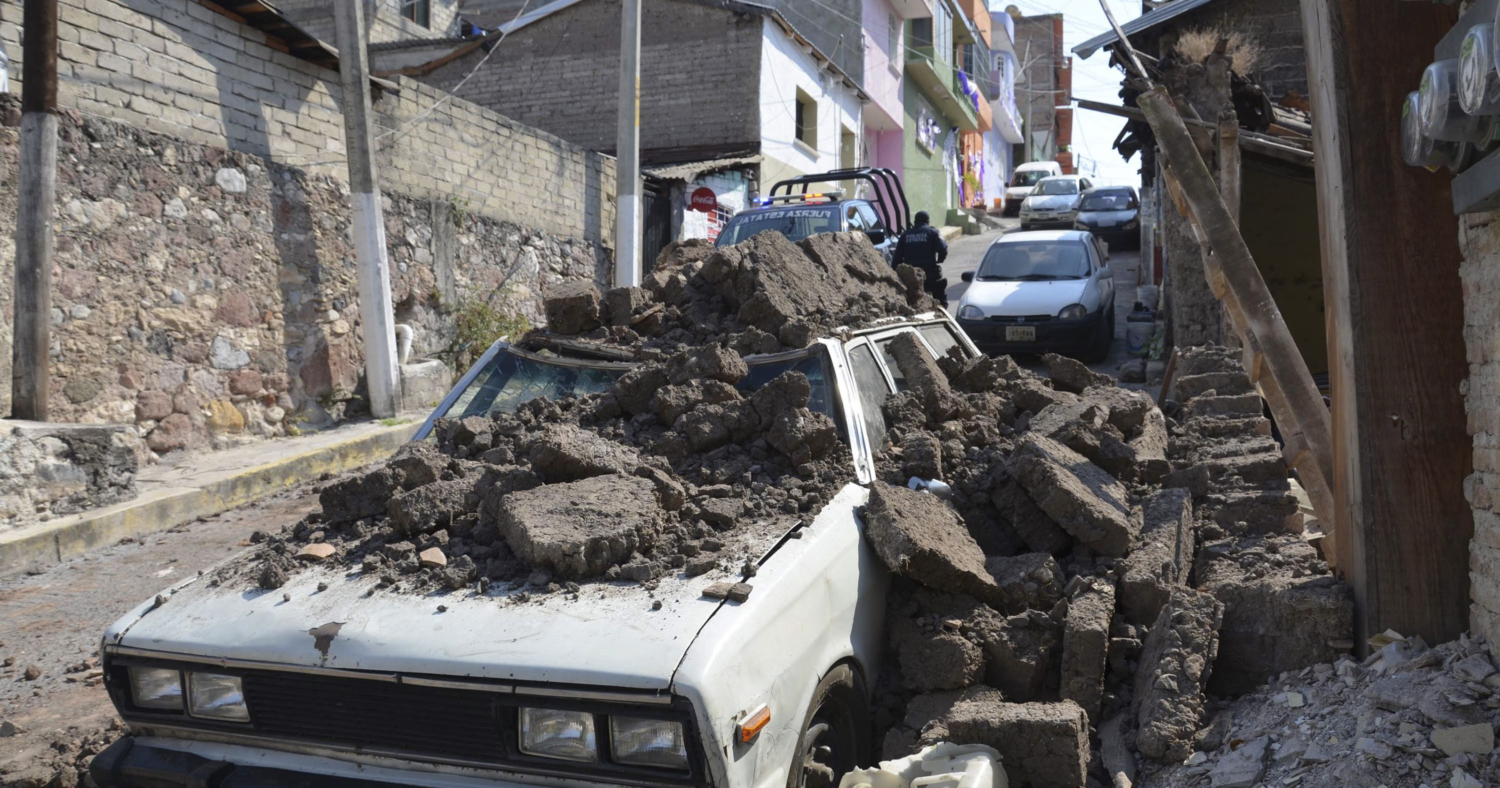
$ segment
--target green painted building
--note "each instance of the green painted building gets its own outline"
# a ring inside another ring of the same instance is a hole
[[[927,211],[934,225],[950,223],[949,216],[960,204],[956,169],[960,166],[957,156],[958,132],[980,130],[980,120],[973,104],[963,93],[955,63],[961,62],[959,47],[976,42],[978,35],[971,23],[951,0],[933,0],[933,17],[913,20],[907,24],[903,87],[904,129],[903,183],[912,211]]]

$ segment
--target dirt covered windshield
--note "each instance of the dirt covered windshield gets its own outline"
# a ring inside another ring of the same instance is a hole
[[[841,229],[837,207],[826,206],[776,209],[743,213],[733,218],[720,235],[715,245],[722,247],[737,244],[755,235],[769,230],[777,232],[795,242],[817,233],[836,232]]]
[[[442,417],[454,419],[514,412],[525,403],[538,398],[555,400],[604,393],[635,365],[623,363],[569,361],[532,354],[514,347],[505,347],[490,360]],[[763,359],[747,358],[749,374],[735,386],[742,394],[749,395],[783,373],[793,371],[807,375],[811,388],[809,409],[829,416],[839,423],[830,386],[825,352],[818,347],[805,352],[779,355]]]

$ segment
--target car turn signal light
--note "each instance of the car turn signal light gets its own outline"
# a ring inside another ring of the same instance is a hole
[[[770,722],[771,714],[768,706],[763,704],[742,718],[738,726],[738,736],[741,743],[750,743]]]

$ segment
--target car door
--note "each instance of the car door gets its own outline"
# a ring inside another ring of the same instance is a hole
[[[1114,301],[1114,287],[1113,270],[1109,265],[1109,257],[1106,243],[1096,235],[1090,234],[1091,244],[1091,256],[1094,260],[1091,275],[1094,285],[1100,294],[1100,307],[1107,311]]]

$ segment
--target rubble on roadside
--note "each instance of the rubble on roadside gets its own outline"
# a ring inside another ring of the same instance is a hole
[[[1165,765],[1146,762],[1136,785],[1151,788],[1185,788],[1207,785],[1217,788],[1281,785],[1302,788],[1336,788],[1359,785],[1385,785],[1389,788],[1467,788],[1500,784],[1500,752],[1495,749],[1493,727],[1500,714],[1500,678],[1483,642],[1466,637],[1431,649],[1419,640],[1390,633],[1365,662],[1346,656],[1280,674],[1233,701],[1215,701],[1188,757]]]
[[[877,551],[898,576],[888,601],[890,657],[877,685],[877,723],[884,758],[897,758],[938,740],[1000,749],[1012,786],[1113,784],[1109,770],[1125,775],[1141,764],[1182,762],[1192,755],[1219,695],[1254,690],[1274,670],[1306,667],[1352,649],[1352,597],[1302,535],[1287,472],[1253,390],[1233,354],[1219,347],[1188,350],[1179,361],[1188,379],[1174,388],[1184,397],[1170,422],[1146,396],[1114,387],[1078,363],[1049,356],[1050,380],[1036,378],[1007,359],[940,360],[941,375],[906,359],[891,346],[909,389],[886,402],[891,450],[877,459],[879,476],[893,486],[915,475],[949,485],[952,510],[969,534],[966,542],[947,523],[940,529],[942,550]],[[935,539],[936,501],[893,509],[873,499],[866,519],[879,534],[903,528]],[[928,493],[879,487],[878,497],[932,497]],[[891,511],[922,511],[904,525],[890,523]],[[999,592],[974,574],[980,555]],[[1024,729],[1009,729],[1007,720],[1025,720]],[[1042,721],[1080,719],[1078,726]],[[1037,746],[1015,740],[1043,738]]]

